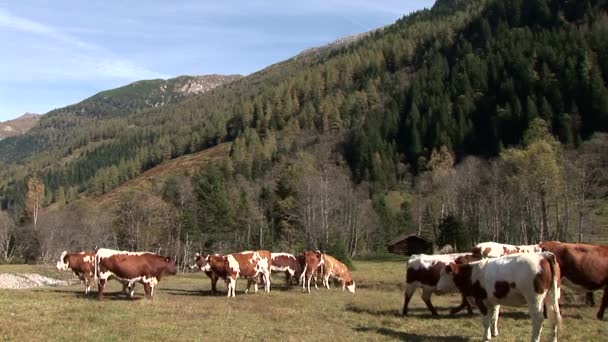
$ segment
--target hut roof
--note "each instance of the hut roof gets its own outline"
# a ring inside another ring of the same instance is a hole
[[[408,234],[402,235],[386,244],[388,246],[394,245],[408,239],[415,239],[420,240],[425,242],[429,242],[427,240],[420,236],[414,233],[412,233]]]

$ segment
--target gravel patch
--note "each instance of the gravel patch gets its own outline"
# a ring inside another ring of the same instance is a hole
[[[2,273],[0,276],[0,289],[25,289],[44,286],[66,286],[70,285],[68,281],[51,278],[47,277],[34,273]]]

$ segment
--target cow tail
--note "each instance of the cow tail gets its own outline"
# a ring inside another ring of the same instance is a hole
[[[555,315],[556,323],[559,327],[561,324],[561,318],[559,306],[559,300],[561,291],[558,285],[561,270],[560,269],[555,256],[553,253],[549,252],[548,255],[548,259],[552,276],[551,288],[553,295],[553,314]]]
[[[94,257],[94,277],[95,281],[98,281],[98,272],[99,256],[96,249]]]

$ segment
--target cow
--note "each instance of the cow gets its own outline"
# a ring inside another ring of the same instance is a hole
[[[94,274],[94,260],[95,252],[86,251],[71,253],[66,252],[68,251],[63,251],[55,267],[59,270],[67,271],[70,268],[74,273],[85,285],[85,295],[90,292],[91,283],[93,282]]]
[[[342,290],[348,289],[348,292],[355,293],[355,289],[356,285],[354,280],[353,280],[350,272],[346,266],[341,262],[332,256],[324,253],[323,257],[324,261],[323,274],[323,282],[327,289],[330,289],[329,281],[330,277],[338,279],[342,284]]]
[[[310,293],[310,282],[314,276],[314,284],[317,289],[317,274],[319,270],[323,268],[324,262],[324,254],[317,250],[318,251],[306,251],[299,255],[298,259],[302,272],[300,276],[300,281],[302,285],[303,292],[307,292]]]
[[[539,341],[543,320],[543,304],[547,307],[547,311],[551,332],[552,341],[557,341],[557,331],[561,317],[559,311],[560,283],[560,269],[554,254],[547,252],[527,253],[509,255],[492,259],[486,259],[466,264],[457,264],[452,262],[442,270],[437,286],[438,292],[449,292],[455,284],[462,295],[477,306],[483,317],[483,340],[487,341],[498,335],[497,325],[500,305],[517,306],[527,304],[532,323],[532,330],[531,341]]]
[[[95,252],[91,251],[85,251],[70,253],[64,251],[60,256],[56,265],[56,269],[66,271],[70,268],[74,273],[85,285],[85,295],[89,294],[91,285],[94,281],[95,274],[94,273],[94,260]],[[123,286],[122,293],[128,294],[131,289],[129,282],[121,281]]]
[[[246,293],[248,293],[251,284],[254,283],[254,293],[258,290],[257,280],[258,276],[262,275],[264,282],[265,292],[270,292],[270,282],[271,252],[264,250],[258,251],[249,251],[224,255],[197,255],[196,260],[197,267],[205,272],[212,272],[220,278],[224,279],[228,286],[228,292],[227,297],[235,297],[236,281],[239,277],[248,278]]]
[[[481,257],[468,253],[455,253],[451,254],[431,255],[419,254],[421,255],[413,255],[409,260],[407,264],[405,298],[402,313],[403,316],[407,316],[409,303],[415,292],[418,288],[422,288],[422,299],[433,316],[437,316],[438,314],[431,301],[431,297],[433,293],[437,293],[436,285],[439,280],[441,271],[445,266],[452,262],[459,264],[481,260]],[[463,296],[460,306],[451,309],[450,315],[454,315],[461,310],[466,307],[469,313],[472,314],[472,308]],[[455,284],[450,292],[457,292]]]
[[[545,251],[552,252],[556,257],[557,261],[561,268],[564,285],[574,290],[591,291],[600,289],[604,289],[602,300],[598,311],[596,315],[597,319],[603,319],[605,309],[608,304],[608,245],[600,245],[573,243],[563,243],[555,241],[542,241],[539,246]]]
[[[493,242],[485,242],[477,244],[472,250],[472,253],[479,255],[484,258],[494,258],[502,256],[511,254],[524,253],[533,253],[542,251],[538,244],[532,245],[515,245],[505,244]]]
[[[211,270],[203,272],[210,278],[211,284],[211,290],[212,294],[218,293],[217,292],[217,282],[219,278],[217,274]],[[190,265],[190,269],[196,268],[200,269],[196,263],[194,265]],[[199,259],[200,254],[196,252],[195,257],[195,261]],[[219,254],[215,254],[213,255],[219,256]]]
[[[291,284],[294,279],[297,281],[297,276],[299,276],[301,272],[300,266],[296,257],[291,254],[287,253],[271,253],[271,271],[276,272],[284,272],[286,277],[286,283]]]
[[[95,273],[98,280],[98,299],[103,300],[103,292],[108,279],[111,277],[115,277],[122,281],[128,282],[130,289],[128,296],[133,299],[134,291],[132,285],[136,282],[144,284],[145,297],[152,300],[154,293],[154,288],[164,275],[175,275],[177,272],[176,261],[171,258],[148,252],[131,252],[114,250],[102,248],[96,251],[95,258]]]

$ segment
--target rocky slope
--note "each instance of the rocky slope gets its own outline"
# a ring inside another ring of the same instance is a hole
[[[4,122],[0,122],[0,139],[20,135],[25,133],[37,123],[40,119],[40,115],[30,113],[26,113],[21,116],[15,119],[6,121]]]

